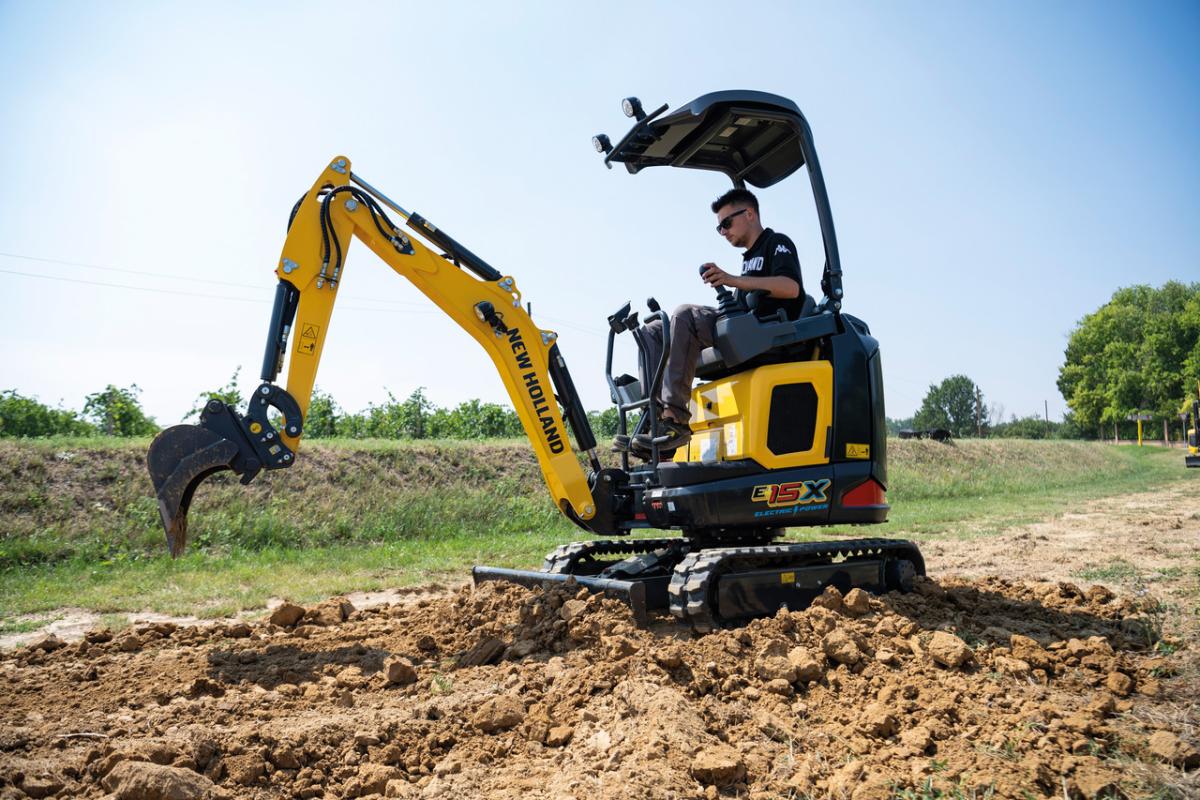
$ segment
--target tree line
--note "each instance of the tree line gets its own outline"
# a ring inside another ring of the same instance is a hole
[[[898,436],[902,430],[926,431],[935,430],[947,430],[954,438],[988,437],[995,438],[1046,439],[1071,439],[1092,438],[1077,423],[1073,415],[1068,413],[1063,421],[1051,421],[1035,414],[1021,417],[1014,414],[1005,419],[1003,404],[987,403],[981,387],[966,375],[956,374],[930,386],[917,412],[909,418],[886,418],[889,434]]]
[[[1132,437],[1137,425],[1129,417],[1140,414],[1149,417],[1152,425],[1161,422],[1164,439],[1180,435],[1180,415],[1188,410],[1200,384],[1200,283],[1169,282],[1162,287],[1136,286],[1118,289],[1104,306],[1081,320],[1070,334],[1057,384],[1070,410],[1060,423],[1032,415],[1005,419],[1003,406],[987,403],[982,388],[966,375],[956,374],[930,386],[917,412],[910,418],[887,420],[889,431],[946,429],[955,437],[1080,438]],[[344,412],[331,395],[315,389],[305,423],[305,435],[316,438],[467,439],[522,437],[525,433],[513,408],[472,399],[451,408],[437,407],[420,387],[402,400],[388,392],[386,401],[356,413]],[[53,408],[11,389],[0,392],[0,437],[38,437],[60,435],[148,436],[160,427],[140,406],[140,388],[110,386],[86,397],[82,411]],[[197,418],[206,401],[214,397],[240,409],[246,404],[238,386],[239,369],[224,387],[201,394],[185,420]],[[615,407],[587,414],[597,436],[603,439],[616,434],[618,417]]]
[[[509,407],[472,398],[452,408],[439,407],[428,399],[423,388],[418,388],[402,401],[388,391],[386,401],[357,413],[345,412],[330,395],[317,388],[313,394],[305,423],[304,436],[311,438],[462,439],[519,438],[525,435],[517,413]],[[108,385],[103,391],[87,396],[82,412],[52,407],[12,390],[0,391],[0,437],[95,436],[131,437],[153,435],[162,427],[144,411],[140,402],[141,389],[135,385],[125,388]],[[241,410],[246,402],[239,388],[237,371],[226,386],[200,395],[184,421],[197,421],[205,404],[213,397]],[[597,437],[612,437],[617,431],[618,419],[615,407],[587,414]]]
[[[1004,419],[1003,406],[986,404],[983,390],[966,375],[956,374],[930,386],[917,412],[910,418],[888,420],[889,431],[946,429],[956,437],[985,436],[1023,438],[1134,438],[1138,415],[1153,426],[1145,435],[1152,437],[1160,424],[1164,439],[1182,438],[1182,415],[1189,410],[1200,386],[1200,283],[1170,282],[1159,288],[1142,285],[1118,289],[1104,306],[1080,320],[1069,336],[1057,385],[1069,409],[1061,423],[1033,415]]]
[[[1180,428],[1180,415],[1188,411],[1200,385],[1200,283],[1186,284],[1172,281],[1159,288],[1141,285],[1118,289],[1106,304],[1080,321],[1070,335],[1057,385],[1079,426],[1103,438],[1136,424],[1128,419],[1134,415],[1148,416],[1152,426],[1161,423],[1164,434]]]

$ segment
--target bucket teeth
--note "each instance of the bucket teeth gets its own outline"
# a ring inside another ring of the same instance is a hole
[[[177,425],[162,431],[154,440],[147,455],[147,465],[158,502],[160,515],[171,555],[176,558],[184,551],[187,539],[187,513],[196,488],[210,475],[221,470],[231,469],[239,451],[237,444],[205,428],[195,425]]]

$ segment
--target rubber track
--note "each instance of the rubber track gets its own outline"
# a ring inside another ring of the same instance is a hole
[[[561,545],[545,556],[543,565],[540,571],[558,574],[571,574],[578,562],[585,557],[595,555],[620,555],[625,556],[651,552],[658,549],[688,543],[684,537],[670,537],[653,539],[599,540]]]
[[[675,569],[668,588],[671,612],[677,618],[688,621],[699,633],[708,633],[718,629],[720,624],[709,600],[714,579],[722,573],[721,565],[733,559],[753,559],[763,561],[751,568],[759,568],[795,562],[797,566],[811,560],[842,557],[847,558],[881,555],[908,556],[914,563],[920,576],[924,574],[923,559],[915,545],[909,541],[882,539],[856,539],[853,540],[707,549],[688,554]]]

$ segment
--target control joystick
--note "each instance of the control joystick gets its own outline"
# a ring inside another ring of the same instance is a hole
[[[722,286],[715,289],[718,299],[718,304],[717,308],[719,315],[727,315],[744,310],[732,292],[729,291],[727,287]],[[706,271],[707,265],[702,265],[699,269],[699,273],[702,277]]]

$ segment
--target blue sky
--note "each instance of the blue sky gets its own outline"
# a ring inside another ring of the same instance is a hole
[[[344,152],[361,175],[410,210],[418,210],[519,283],[540,325],[560,331],[560,344],[589,409],[609,404],[603,377],[605,316],[625,301],[711,302],[695,266],[710,260],[734,270],[741,256],[714,233],[708,203],[728,186],[715,174],[655,169],[636,176],[604,169],[588,142],[595,132],[623,133],[620,98],[637,94],[648,108],[722,89],[759,89],[792,98],[810,119],[829,190],[845,269],[846,310],[867,321],[883,347],[889,416],[911,415],[930,384],[956,372],[970,375],[1006,416],[1065,410],[1054,384],[1069,331],[1122,285],[1200,279],[1200,10],[1196,3],[667,3],[357,4],[344,9],[320,3],[0,3],[0,141],[10,189],[0,196],[0,313],[5,329],[0,386],[73,408],[108,383],[140,385],[145,407],[165,425],[179,420],[202,390],[222,385],[239,364],[246,390],[256,383],[287,212],[331,156]],[[474,342],[362,247],[352,250],[317,383],[351,411],[422,386],[439,406],[474,397],[506,402],[501,381]],[[793,179],[760,193],[764,220],[798,241],[807,288],[819,284],[819,245],[807,181]]]

